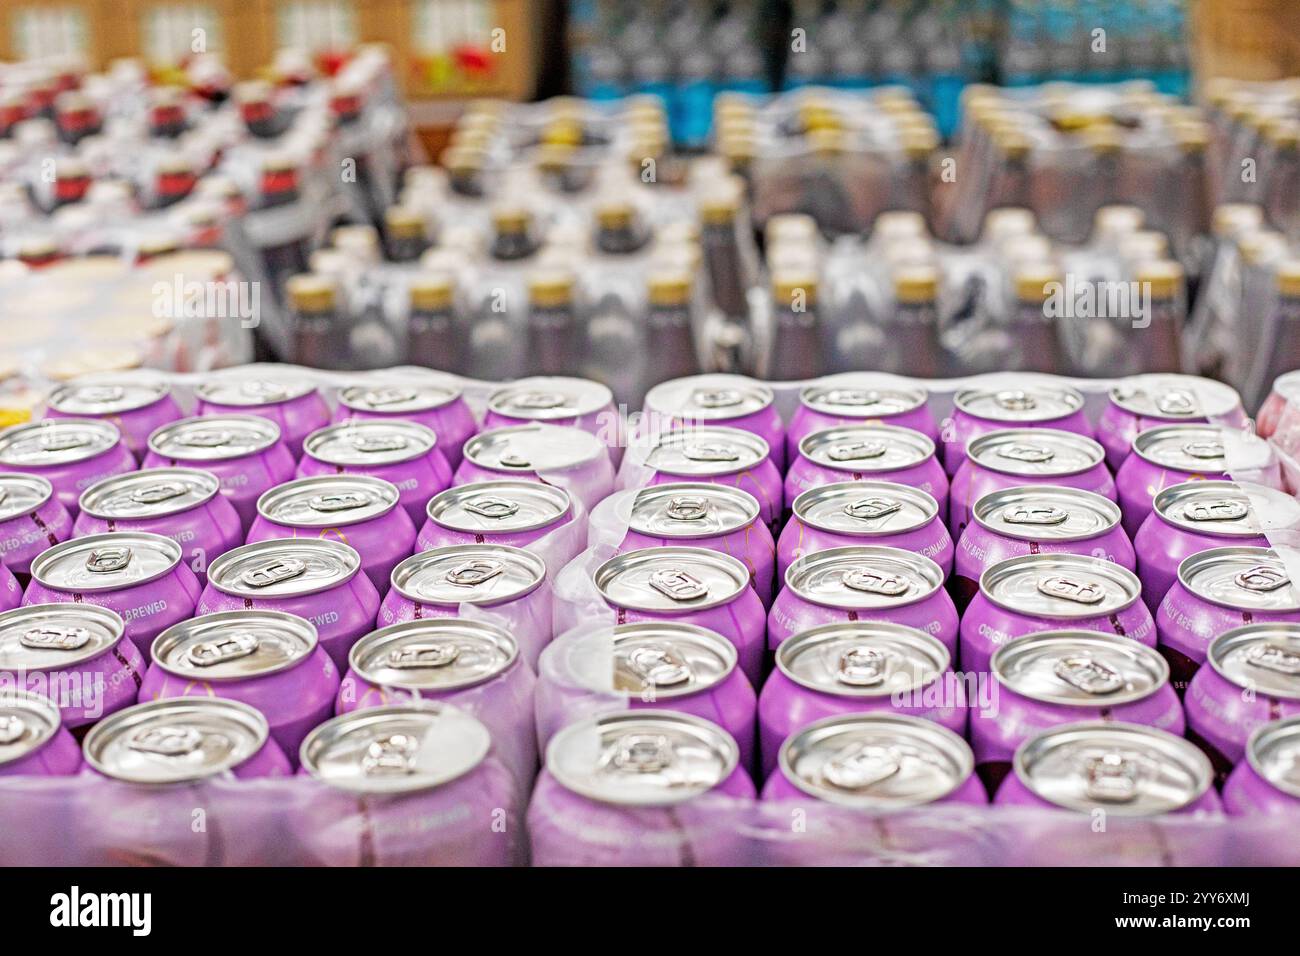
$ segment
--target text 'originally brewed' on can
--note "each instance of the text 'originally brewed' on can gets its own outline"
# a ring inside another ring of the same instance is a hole
[[[954,398],[955,408],[951,420],[945,423],[943,431],[943,462],[949,475],[954,476],[966,457],[966,449],[970,440],[991,431],[1013,428],[1019,429],[1048,428],[1066,431],[1089,437],[1094,433],[1085,413],[1083,396],[1072,387],[1045,383],[1007,388],[976,388],[959,391]]]
[[[50,482],[58,500],[74,519],[77,515],[79,498],[83,491],[101,479],[136,470],[136,462],[117,428],[107,421],[82,418],[57,418],[16,426],[0,431],[0,470],[37,475]]]
[[[196,416],[240,414],[255,415],[276,424],[285,445],[295,460],[301,455],[303,442],[308,434],[328,424],[330,413],[324,398],[309,380],[272,375],[246,376],[214,376],[196,386],[197,407]]]
[[[464,444],[477,430],[477,425],[459,387],[449,382],[434,383],[417,382],[349,386],[339,392],[339,404],[333,417],[335,423],[359,419],[404,420],[425,426],[435,434],[437,446],[453,470],[460,464]]]
[[[948,511],[948,478],[935,457],[935,445],[929,437],[910,429],[886,425],[859,425],[812,432],[800,442],[797,458],[792,459],[784,484],[784,501],[788,509],[800,493],[819,486],[851,480],[888,481],[920,489],[935,498],[944,513]]]
[[[73,531],[73,519],[55,494],[53,487],[47,479],[38,476],[18,473],[0,473],[0,561],[23,582],[29,579],[32,560],[45,549],[67,539]]]

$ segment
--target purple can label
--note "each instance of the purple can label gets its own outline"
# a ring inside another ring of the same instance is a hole
[[[1226,811],[1232,815],[1294,815],[1300,812],[1300,776],[1296,773],[1300,765],[1300,718],[1290,717],[1271,722],[1256,729],[1249,738],[1245,758],[1230,775],[1223,789],[1223,799]],[[1295,861],[1295,848],[1289,846],[1279,852],[1283,859],[1275,862]]]
[[[78,500],[82,492],[101,479],[136,470],[137,466],[118,429],[111,422],[86,418],[55,418],[9,428],[0,433],[0,470],[38,475],[50,482],[60,502],[74,519],[78,510]]]
[[[140,381],[123,381],[118,382],[74,383],[61,386],[48,396],[48,417],[74,417],[103,419],[115,425],[122,434],[124,442],[135,456],[141,457],[147,449],[147,436],[160,427],[183,416],[167,385]]]
[[[59,708],[47,697],[30,691],[15,689],[0,690],[0,776],[62,776],[77,773],[82,767],[81,750],[72,735],[62,726]]]
[[[435,433],[437,446],[453,469],[461,462],[463,444],[477,431],[477,425],[458,385],[448,381],[430,382],[421,381],[382,383],[352,386],[342,389],[339,394],[339,406],[334,416],[334,423],[355,419],[405,420],[425,426]]]
[[[17,575],[30,576],[31,562],[39,553],[69,537],[73,529],[72,517],[56,497],[51,483],[43,477],[16,473],[0,474],[0,556],[5,566]]]
[[[1091,437],[1092,429],[1084,412],[1084,397],[1074,388],[1043,383],[1026,386],[1019,382],[1003,387],[992,386],[967,389],[956,393],[954,414],[944,427],[943,461],[948,474],[953,477],[966,458],[966,447],[971,440],[992,431],[1008,428],[1052,428]]]
[[[259,416],[276,425],[287,448],[294,459],[300,456],[305,436],[329,423],[329,409],[323,397],[308,380],[241,376],[218,376],[196,387],[198,402],[196,413],[201,416],[212,414],[222,415],[236,412]]]
[[[1108,464],[1113,470],[1119,468],[1131,450],[1133,440],[1141,431],[1164,424],[1177,423],[1207,423],[1212,420],[1234,425],[1245,424],[1239,397],[1231,387],[1219,382],[1194,376],[1159,374],[1131,376],[1110,390],[1108,403],[1098,423],[1097,438],[1106,450]]]
[[[1155,495],[1169,486],[1197,480],[1228,480],[1226,453],[1221,430],[1218,426],[1190,425],[1169,425],[1149,429],[1138,434],[1133,441],[1132,450],[1116,473],[1116,485],[1126,531],[1133,537],[1152,510]]]

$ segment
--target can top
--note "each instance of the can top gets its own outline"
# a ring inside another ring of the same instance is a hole
[[[392,587],[402,596],[416,603],[443,605],[473,604],[478,605],[493,605],[523,597],[541,585],[546,576],[546,566],[539,556],[515,547],[490,544],[464,544],[437,548],[422,552],[404,560],[394,568],[391,577]]]
[[[811,433],[800,442],[799,451],[803,457],[824,468],[856,473],[894,471],[914,466],[934,457],[934,442],[923,434],[912,429],[888,425],[859,425],[826,429]]]
[[[82,512],[103,520],[132,520],[159,517],[181,513],[200,506],[216,497],[220,490],[219,480],[212,473],[197,469],[174,467],[147,469],[109,477],[94,483],[80,497],[79,504]]]
[[[881,546],[848,546],[810,553],[799,558],[786,569],[785,584],[796,596],[813,603],[839,609],[884,609],[912,604],[935,593],[943,586],[943,572],[937,564],[925,556],[898,548]]]
[[[329,539],[305,538],[273,539],[237,547],[221,555],[208,566],[208,583],[221,592],[247,599],[272,599],[298,596],[326,591],[352,579],[360,569],[361,559],[357,551],[345,543]]]
[[[1300,715],[1271,722],[1261,726],[1252,733],[1247,743],[1246,758],[1256,773],[1278,789],[1296,798],[1300,798]]]
[[[637,806],[669,805],[682,802],[707,792],[727,779],[739,764],[739,752],[735,739],[715,724],[697,717],[671,711],[638,710],[602,715],[569,725],[553,737],[546,751],[546,767],[562,788],[602,803]]]
[[[949,795],[972,775],[975,763],[971,748],[958,735],[931,720],[900,714],[874,713],[835,716],[818,720],[789,738],[781,747],[778,759],[780,771],[791,784],[809,795],[830,803],[865,809],[895,809],[931,803]]]
[[[138,704],[109,715],[92,727],[83,744],[86,761],[104,776],[132,783],[160,785],[195,781],[225,773],[256,755],[269,739],[269,726],[265,717],[253,707],[235,700],[213,697],[181,697]]]
[[[487,622],[457,618],[414,619],[378,629],[363,637],[351,648],[348,659],[350,668],[367,682],[384,688],[393,687],[415,691],[445,692],[480,684],[508,670],[518,658],[518,644],[506,630]]]
[[[1133,572],[1106,559],[1065,553],[1037,553],[1013,557],[996,563],[985,569],[980,578],[980,592],[991,602],[1016,613],[1038,617],[1073,619],[1104,617],[1133,605],[1141,595],[1140,581]]]
[[[1092,439],[1066,431],[1044,428],[999,429],[973,438],[967,444],[967,457],[980,467],[1006,474],[1029,477],[1049,477],[1076,474],[1098,466],[1104,461],[1104,449]]]
[[[483,431],[467,440],[464,446],[464,457],[483,468],[511,473],[567,469],[595,460],[608,454],[605,446],[599,438],[577,427],[534,424],[501,427]]]
[[[748,527],[759,518],[760,510],[758,502],[753,495],[739,488],[702,482],[682,482],[648,486],[635,492],[630,519],[630,529],[644,535],[681,540],[697,539],[725,535]]]
[[[1222,677],[1234,684],[1270,698],[1300,700],[1300,625],[1292,623],[1268,622],[1245,625],[1225,632],[1212,641],[1207,652],[1207,660]]]
[[[769,455],[769,445],[763,438],[745,430],[722,426],[704,426],[664,432],[657,436],[646,457],[645,464],[659,473],[692,477],[702,477],[736,473],[750,469],[762,463]]]
[[[1147,698],[1169,682],[1169,667],[1162,655],[1153,649],[1129,638],[1086,630],[1057,630],[1039,632],[1015,639],[998,648],[991,659],[990,668],[996,679],[1012,692],[1034,700],[1070,706],[1111,707]]]
[[[362,475],[324,475],[296,479],[274,487],[263,493],[257,500],[258,515],[272,523],[294,528],[330,528],[350,526],[386,515],[398,505],[400,493],[395,485],[384,479]]]
[[[838,482],[809,489],[798,496],[792,504],[793,515],[805,525],[830,533],[869,537],[904,533],[927,525],[938,517],[938,505],[935,499],[923,490],[890,481],[867,480]]]
[[[43,747],[55,734],[61,726],[60,710],[49,698],[30,691],[11,688],[0,691],[0,767],[30,755]]]
[[[1226,472],[1225,448],[1220,427],[1215,425],[1180,424],[1161,426],[1144,430],[1133,439],[1132,451],[1146,461],[1164,468],[1198,474],[1221,474]]]
[[[50,589],[72,593],[88,593],[110,591],[139,586],[163,577],[181,562],[182,548],[170,538],[153,533],[120,531],[90,535],[72,539],[50,547],[32,561],[31,578]]]
[[[417,459],[436,447],[436,436],[432,430],[418,423],[397,419],[351,419],[313,431],[304,441],[304,454],[324,463],[339,466],[381,466]]]
[[[1228,415],[1241,408],[1241,401],[1236,391],[1230,385],[1196,376],[1158,373],[1131,376],[1112,388],[1108,395],[1112,403],[1136,416],[1178,422],[1202,421]]]
[[[53,487],[47,479],[39,476],[20,473],[2,473],[0,477],[0,523],[38,511],[53,495]]]
[[[928,397],[925,389],[875,383],[869,375],[844,378],[839,377],[828,383],[810,386],[800,391],[800,401],[803,406],[813,411],[830,416],[867,419],[886,418],[910,412],[924,405]]]
[[[1083,395],[1071,387],[1042,384],[1035,384],[1027,387],[995,389],[981,388],[964,389],[956,393],[954,401],[957,408],[971,416],[995,422],[1015,423],[1048,421],[1064,418],[1082,410],[1084,403]]]
[[[1166,523],[1199,534],[1227,537],[1254,537],[1262,534],[1248,497],[1235,482],[1223,480],[1185,481],[1157,492],[1153,502],[1154,511]]]
[[[80,416],[98,416],[120,414],[149,406],[165,398],[170,390],[166,384],[137,381],[122,381],[120,382],[72,383],[63,385],[55,389],[48,398],[48,406],[64,414]]]
[[[717,686],[736,670],[738,657],[734,644],[715,632],[693,624],[665,621],[646,621],[615,625],[588,632],[561,645],[565,656],[559,660],[563,679],[571,679],[584,688],[602,693],[620,695],[650,703],[693,695]]]
[[[746,377],[726,374],[705,374],[682,378],[658,384],[649,390],[644,403],[646,408],[660,414],[683,420],[722,421],[742,418],[770,408],[775,396],[769,387]]]
[[[317,646],[317,629],[310,622],[296,615],[264,609],[242,609],[203,615],[177,623],[158,635],[151,647],[151,660],[167,672],[196,682],[252,679],[290,669],[306,659]]]
[[[634,610],[663,613],[686,613],[723,605],[733,600],[749,586],[749,574],[744,564],[736,558],[706,549],[682,546],[669,546],[639,549],[620,554],[604,562],[594,573],[594,584],[610,605]]]
[[[116,426],[105,420],[84,418],[55,418],[14,426],[0,432],[0,466],[19,466],[42,467],[61,465],[87,460],[110,450],[120,442],[120,433]]]
[[[310,380],[292,377],[272,377],[218,376],[196,386],[195,391],[201,401],[215,405],[244,408],[259,407],[283,403],[300,398],[315,391],[315,387]]]
[[[916,628],[887,622],[857,622],[832,623],[807,629],[782,642],[776,653],[776,666],[789,679],[808,689],[841,697],[878,698],[919,689],[935,682],[951,666],[951,658],[945,647],[935,638]]]
[[[609,388],[599,382],[573,377],[548,377],[540,376],[521,379],[495,390],[489,398],[488,407],[492,412],[514,419],[536,421],[553,421],[588,415],[613,407],[613,396]]]
[[[280,439],[280,429],[275,423],[255,415],[229,414],[225,415],[204,415],[184,419],[162,426],[150,434],[148,441],[149,450],[162,457],[174,460],[211,461],[232,459],[257,454],[275,445]]]
[[[301,766],[315,779],[342,790],[367,793],[397,793],[431,789],[465,776],[481,764],[491,750],[491,734],[480,721],[460,709],[431,702],[420,702],[418,706],[391,706],[362,709],[335,718],[318,726],[304,739],[300,751]]]
[[[1300,610],[1300,592],[1292,582],[1284,565],[1275,552],[1269,548],[1246,546],[1235,546],[1210,549],[1193,554],[1181,562],[1178,569],[1178,579],[1185,588],[1198,597],[1209,602],[1237,610],[1277,612]]]
[[[461,397],[461,389],[449,382],[432,383],[420,381],[405,383],[387,383],[346,387],[339,392],[340,405],[349,409],[387,415],[399,416],[443,407]]]
[[[974,519],[979,525],[998,535],[1028,541],[1078,541],[1100,536],[1119,526],[1122,515],[1117,505],[1103,496],[1089,491],[1062,486],[1028,485],[990,492],[978,498],[972,508]]]
[[[58,670],[90,660],[116,646],[124,635],[124,622],[118,614],[105,608],[85,603],[59,603],[22,606],[0,614],[0,669],[9,672]]]
[[[1193,743],[1161,730],[1132,724],[1096,721],[1061,725],[1031,738],[1018,748],[1013,759],[1013,770],[1022,783],[1044,801],[1068,809],[1087,812],[1103,805],[1108,813],[1124,816],[1145,816],[1181,810],[1208,791],[1214,775],[1208,759]]]
[[[540,529],[559,522],[571,514],[571,499],[567,492],[559,487],[532,481],[492,480],[451,487],[431,498],[426,509],[429,520],[444,528],[469,534],[505,534]]]

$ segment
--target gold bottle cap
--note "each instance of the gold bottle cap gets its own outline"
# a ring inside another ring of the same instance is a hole
[[[1193,153],[1204,152],[1210,141],[1210,131],[1208,125],[1202,122],[1194,121],[1180,120],[1173,125],[1174,136],[1179,148],[1186,153]]]
[[[923,304],[934,301],[937,297],[939,281],[939,271],[933,266],[918,263],[899,267],[893,274],[893,284],[895,297],[900,303],[911,304]]]
[[[1144,262],[1163,259],[1167,257],[1169,246],[1168,240],[1164,233],[1153,230],[1140,230],[1121,237],[1119,243],[1119,250],[1121,257],[1130,261]]]
[[[727,225],[734,221],[740,210],[740,197],[735,191],[728,188],[723,188],[708,194],[700,200],[700,216],[705,225]]]
[[[1081,132],[1080,136],[1086,147],[1094,153],[1107,155],[1116,153],[1122,148],[1123,142],[1122,137],[1118,129],[1111,124],[1089,126]]]
[[[332,281],[326,277],[313,274],[298,274],[291,277],[286,284],[291,304],[295,310],[303,312],[323,312],[333,310],[335,302],[335,287]]]
[[[1094,232],[1099,235],[1116,237],[1138,231],[1145,223],[1145,214],[1136,206],[1121,204],[1114,204],[1100,207],[1094,215]]]
[[[408,286],[409,303],[412,308],[426,310],[443,310],[451,307],[454,301],[455,285],[454,277],[448,273],[424,272],[413,277]]]
[[[806,306],[811,306],[816,302],[818,282],[817,275],[801,270],[773,274],[772,291],[778,305],[788,307],[801,303]]]
[[[1031,148],[1031,141],[1023,133],[1009,129],[998,131],[995,137],[995,144],[999,150],[1006,154],[1009,159],[1022,159],[1027,156]]]
[[[568,305],[573,301],[575,278],[571,271],[558,269],[537,270],[530,274],[527,281],[530,303],[539,307],[556,307]]]
[[[663,307],[683,306],[689,302],[692,288],[692,278],[687,272],[660,270],[649,273],[647,281],[648,298],[651,305]]]
[[[545,144],[577,146],[583,142],[583,126],[577,118],[566,118],[555,119],[547,123],[540,134],[540,141]]]
[[[541,144],[536,151],[534,158],[535,165],[541,170],[549,172],[555,172],[563,170],[572,165],[577,151],[575,147],[569,144]]]
[[[391,207],[385,211],[385,225],[390,235],[401,238],[423,238],[425,234],[425,225],[422,216],[412,208],[400,206]]]
[[[900,145],[907,156],[913,159],[919,159],[929,157],[939,145],[939,138],[937,133],[931,129],[914,128],[902,131],[899,138]]]
[[[1037,221],[1033,212],[1025,207],[995,207],[985,215],[982,233],[995,243],[1012,236],[1031,234],[1036,230]]]
[[[1300,144],[1300,122],[1291,119],[1278,117],[1273,119],[1266,125],[1265,134],[1273,145],[1286,149],[1296,149]]]
[[[596,211],[596,218],[600,228],[609,230],[629,228],[636,218],[636,210],[630,201],[622,199],[607,199],[600,202]]]
[[[1285,259],[1277,265],[1277,288],[1282,295],[1290,297],[1300,297],[1300,259]]]
[[[1061,282],[1060,271],[1050,263],[1031,263],[1020,265],[1015,274],[1014,281],[1017,298],[1023,302],[1045,302],[1050,296],[1049,284]]]
[[[1163,300],[1175,297],[1183,286],[1184,271],[1181,265],[1173,260],[1162,259],[1140,265],[1136,271],[1137,281],[1148,286],[1152,297]]]
[[[1250,264],[1256,264],[1285,255],[1288,250],[1288,245],[1284,237],[1279,233],[1270,229],[1260,229],[1241,236],[1238,241],[1238,246],[1243,259]]]
[[[810,148],[814,153],[825,156],[843,154],[848,150],[850,141],[845,129],[824,127],[811,129],[806,133],[805,138]]]
[[[472,125],[465,127],[458,126],[454,128],[449,139],[449,148],[455,148],[464,147],[478,149],[485,149],[489,146],[496,134],[495,130],[479,125]]]
[[[495,230],[500,233],[514,233],[525,232],[530,226],[532,219],[532,213],[525,207],[512,205],[504,205],[493,208],[491,215],[493,225]]]
[[[1263,211],[1258,205],[1242,203],[1226,203],[1218,206],[1214,211],[1212,219],[1212,231],[1217,237],[1224,238],[1243,230],[1258,228],[1263,224]]]
[[[446,148],[442,153],[440,159],[443,166],[454,173],[472,173],[480,171],[484,167],[486,160],[486,152],[480,148],[469,146],[456,145]]]

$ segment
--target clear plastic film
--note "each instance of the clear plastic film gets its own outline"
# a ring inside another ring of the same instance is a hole
[[[557,731],[568,725],[596,715],[628,709],[631,699],[626,692],[620,692],[615,686],[614,632],[610,623],[585,623],[557,636],[540,659],[535,704],[538,752],[544,754],[548,743]]]

